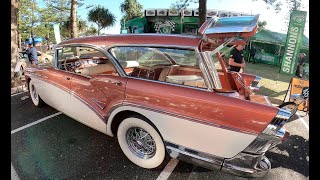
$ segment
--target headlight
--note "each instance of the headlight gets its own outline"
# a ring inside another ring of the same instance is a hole
[[[258,76],[256,76],[256,77],[252,82],[250,85],[250,89],[253,90],[259,90],[260,88],[260,86],[258,85],[260,81],[262,78]]]

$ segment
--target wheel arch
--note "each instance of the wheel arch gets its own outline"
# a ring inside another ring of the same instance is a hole
[[[164,141],[163,137],[159,130],[154,124],[151,120],[150,120],[144,115],[142,113],[131,110],[124,110],[117,112],[113,117],[113,118],[108,120],[107,127],[107,134],[113,137],[114,136],[116,136],[118,128],[120,124],[125,118],[130,117],[136,117],[141,119],[145,121],[153,127],[158,133],[162,139]],[[110,125],[109,123],[110,120]]]

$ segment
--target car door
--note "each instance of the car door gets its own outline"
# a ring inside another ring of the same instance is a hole
[[[71,80],[71,94],[69,107],[70,105],[72,109],[69,113],[69,115],[80,122],[101,132],[106,133],[106,126],[105,122],[108,112],[112,107],[122,103],[124,99],[124,95],[127,78],[118,76],[112,63],[104,54],[97,50],[90,47],[81,47],[78,63],[82,63],[82,68],[77,69],[75,74]]]
[[[58,68],[57,66],[48,64],[39,65],[36,71],[32,72],[35,76],[35,78],[32,78],[38,91],[37,91],[44,102],[60,111],[64,112],[68,112],[70,108],[68,105],[70,100],[70,80],[74,74],[64,70]],[[56,62],[61,58],[63,49],[57,49],[56,54]]]

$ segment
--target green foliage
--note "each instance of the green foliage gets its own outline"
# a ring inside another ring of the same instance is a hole
[[[264,27],[268,24],[267,23],[266,21],[258,21],[258,29],[257,30],[258,32],[264,29],[266,28]]]
[[[114,24],[116,20],[114,15],[107,9],[99,5],[91,9],[88,14],[88,20],[97,24],[98,28],[98,35],[99,35],[101,30],[107,27],[114,25]]]
[[[122,17],[120,22],[121,26],[122,27],[123,27],[125,22],[132,19],[139,17],[143,17],[143,13],[142,12],[143,6],[136,0],[124,0],[124,2],[120,4],[120,9],[123,14],[124,12],[124,16]]]
[[[98,32],[96,28],[92,25],[88,28],[89,29],[85,31],[84,35],[87,36],[97,35]]]

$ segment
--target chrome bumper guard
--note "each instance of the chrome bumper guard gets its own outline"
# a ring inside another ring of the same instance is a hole
[[[221,171],[224,172],[238,176],[254,178],[262,177],[266,175],[270,170],[271,168],[271,164],[269,160],[263,155],[256,155],[243,152],[242,152],[230,159],[225,159]]]

